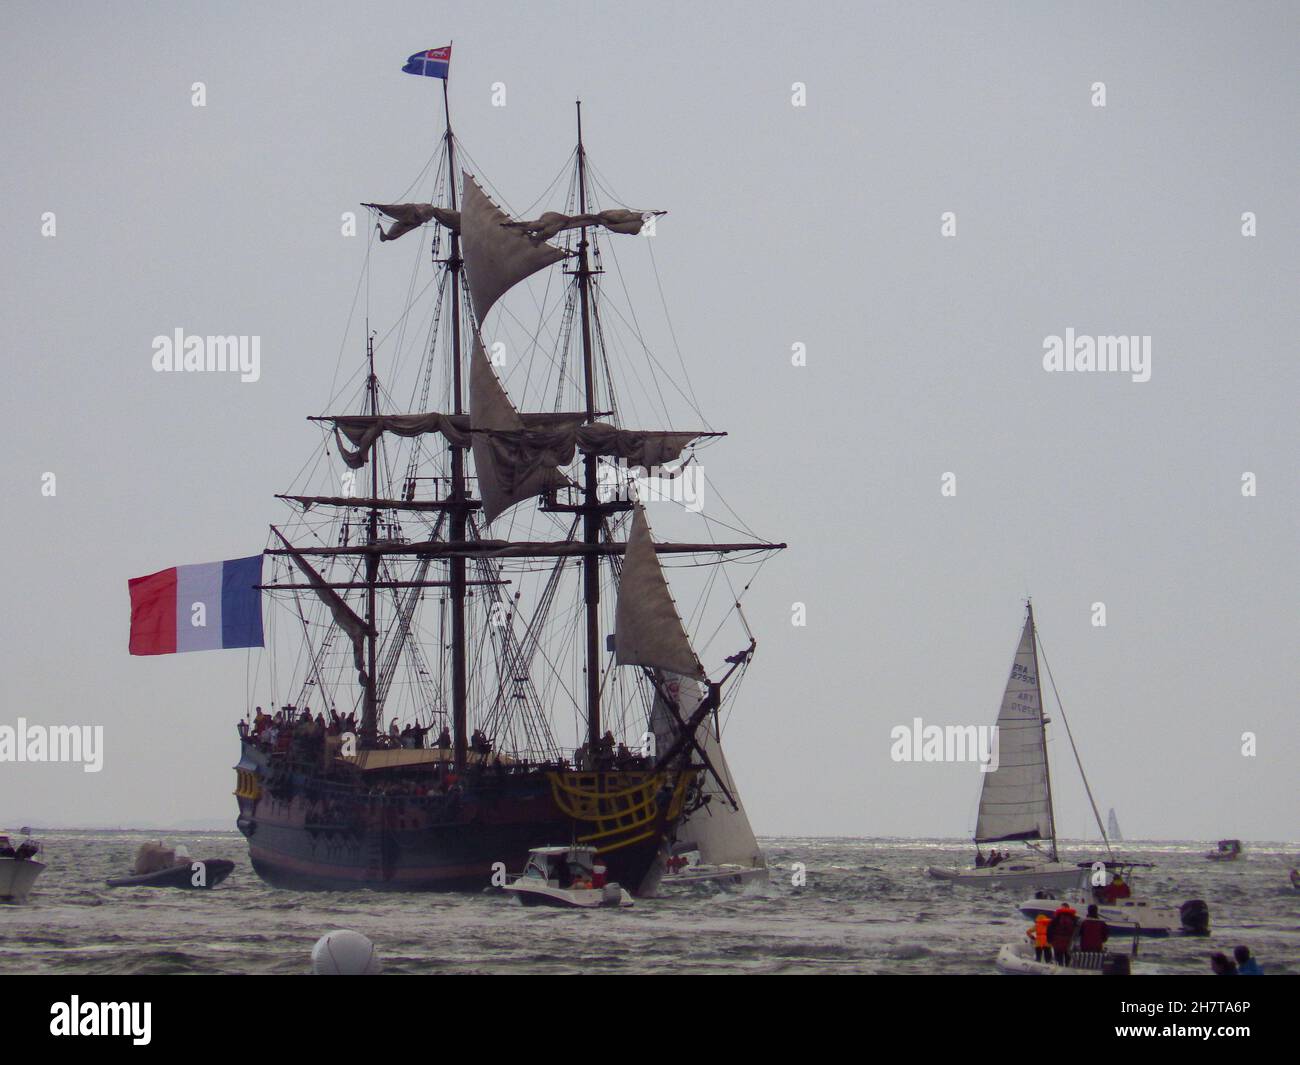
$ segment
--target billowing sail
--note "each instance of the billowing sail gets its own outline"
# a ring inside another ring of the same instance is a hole
[[[1043,720],[1031,613],[1027,617],[998,716],[998,769],[984,775],[975,839],[978,844],[1010,840],[1052,839],[1054,834],[1049,788]]]
[[[473,432],[471,445],[481,494],[485,521],[489,523],[514,504],[552,488],[567,484],[568,480],[556,467],[566,462],[563,456],[540,448],[525,448],[513,434],[523,434],[524,422],[502,387],[486,356],[479,338],[475,334],[470,360],[470,416],[473,429],[493,432]]]
[[[1123,838],[1114,808],[1109,809],[1107,832],[1107,836],[1110,841],[1115,842],[1122,842]]]
[[[478,322],[482,325],[490,308],[509,289],[532,274],[566,257],[566,251],[546,243],[535,242],[519,230],[508,227],[509,217],[493,203],[469,174],[464,174],[461,217],[461,246],[471,299]]]
[[[765,861],[752,830],[710,716],[697,729],[696,740],[725,786],[725,792],[713,774],[706,772],[702,788],[708,802],[688,815],[678,826],[676,836],[679,849],[686,850],[691,844],[699,851],[701,862],[710,865],[738,865],[746,867],[765,867]],[[658,678],[665,691],[677,701],[680,720],[687,721],[705,696],[704,688],[697,680],[659,670]],[[667,750],[679,735],[680,727],[660,695],[656,694],[650,722],[658,750]],[[736,800],[737,807],[733,807],[726,793]]]
[[[615,657],[617,665],[640,665],[664,670],[697,679],[704,679],[705,675],[684,628],[662,571],[642,506],[635,503],[619,586],[615,618]]]

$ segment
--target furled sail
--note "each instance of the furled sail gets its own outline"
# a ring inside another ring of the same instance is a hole
[[[676,432],[669,431],[620,429],[603,422],[583,424],[585,413],[518,413],[521,429],[501,430],[512,446],[545,451],[554,455],[558,466],[572,461],[576,451],[623,459],[631,466],[648,468],[675,462],[691,441],[714,434],[698,431]],[[364,466],[373,443],[385,432],[406,437],[438,432],[457,447],[471,446],[471,415],[424,414],[329,416],[319,420],[331,422],[336,430],[336,443],[341,459],[353,470]],[[354,446],[350,449],[343,438]]]
[[[659,561],[642,506],[634,503],[631,531],[628,538],[619,585],[615,621],[615,639],[616,661],[617,665],[643,665],[701,680],[705,678],[705,673],[691,645],[671,595]]]
[[[505,226],[525,232],[535,243],[548,240],[562,231],[589,226],[600,226],[618,234],[634,235],[640,233],[649,218],[664,215],[665,211],[638,211],[626,209],[611,209],[602,212],[570,215],[554,212],[543,213],[538,219],[527,221],[506,222]]]
[[[506,227],[511,219],[494,204],[467,172],[464,176],[461,218],[461,246],[472,303],[478,322],[483,323],[490,308],[509,289],[532,274],[566,257],[570,253],[549,244],[535,242],[519,231]]]
[[[679,850],[698,849],[701,862],[712,865],[737,865],[747,867],[765,867],[764,857],[754,835],[711,719],[707,718],[697,729],[695,739],[720,779],[721,785],[712,773],[706,773],[702,787],[707,802],[684,818],[675,831]],[[667,694],[677,702],[677,717],[687,722],[705,696],[705,690],[698,680],[659,670],[657,679]],[[667,750],[677,738],[681,727],[657,691],[651,714],[651,729],[655,737],[657,750]],[[727,796],[728,791],[736,803],[735,808]]]
[[[979,808],[975,839],[978,844],[1010,840],[1051,839],[1053,832],[1044,729],[1031,613],[1027,617],[998,716],[998,769],[985,774]]]
[[[374,632],[367,623],[350,608],[346,602],[323,578],[301,553],[273,526],[273,530],[294,562],[307,579],[316,593],[329,609],[336,623],[350,638],[354,653],[354,664],[364,685],[366,673],[365,638]]]
[[[467,416],[446,415],[438,413],[420,413],[407,415],[380,415],[338,416],[327,419],[333,422],[339,455],[348,467],[358,469],[365,465],[370,449],[378,438],[386,432],[405,437],[413,437],[428,433],[439,432],[455,445],[465,447],[470,446],[470,424]],[[340,437],[346,437],[354,446],[355,450],[349,449]]]
[[[460,212],[423,203],[389,204],[366,203],[361,206],[374,208],[395,221],[386,232],[380,228],[380,242],[395,240],[409,232],[435,219],[446,228],[454,232],[460,229]]]
[[[550,452],[543,447],[525,447],[518,442],[525,436],[523,420],[498,380],[484,352],[479,337],[475,334],[470,359],[470,415],[472,428],[472,448],[485,519],[489,523],[514,504],[552,488],[568,484],[568,480],[556,467],[566,462],[562,455]]]

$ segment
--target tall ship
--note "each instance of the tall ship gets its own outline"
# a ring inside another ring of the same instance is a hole
[[[478,890],[524,868],[530,848],[549,845],[591,846],[612,879],[635,894],[652,894],[685,826],[742,806],[720,754],[721,728],[757,647],[741,606],[757,567],[782,545],[759,538],[719,498],[720,518],[685,489],[705,485],[698,453],[724,435],[704,422],[688,379],[674,381],[646,342],[620,257],[641,252],[640,276],[659,281],[651,244],[659,215],[621,203],[588,158],[577,104],[576,143],[563,170],[536,202],[556,208],[516,219],[483,175],[472,173],[449,116],[446,71],[417,55],[405,70],[442,78],[444,131],[418,183],[432,186],[428,201],[377,204],[357,301],[365,300],[365,345],[356,344],[352,379],[332,388],[332,407],[308,419],[320,431],[320,447],[283,499],[289,515],[272,526],[261,577],[267,649],[254,657],[237,774],[238,823],[257,874],[272,885],[301,889]],[[370,326],[372,284],[399,262],[387,249],[410,232],[400,248],[428,239],[434,268],[421,254],[383,332]],[[657,536],[652,520],[697,528],[694,538]],[[685,586],[695,603],[684,620],[677,603]],[[604,274],[616,271],[617,287],[607,296]]]

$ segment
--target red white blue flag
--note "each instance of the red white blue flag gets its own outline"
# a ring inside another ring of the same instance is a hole
[[[407,73],[418,75],[447,79],[452,46],[448,45],[415,54],[409,57],[402,70]]]
[[[260,585],[262,556],[257,556],[218,562],[174,567],[128,581],[131,605],[130,650],[131,655],[153,655],[213,649],[264,646]]]

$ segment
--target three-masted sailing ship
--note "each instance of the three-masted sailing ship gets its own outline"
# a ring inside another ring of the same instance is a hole
[[[928,868],[930,877],[965,885],[1018,886],[1063,889],[1081,886],[1087,875],[1090,864],[1059,861],[1047,746],[1046,725],[1040,681],[1037,637],[1032,604],[1027,604],[1026,617],[998,714],[998,767],[984,774],[974,840],[977,850],[976,867],[964,869]],[[986,860],[979,846],[1015,842],[1026,843],[1025,851]]]
[[[311,418],[325,430],[312,484],[285,495],[291,517],[273,528],[262,586],[274,605],[268,673],[255,679],[293,695],[245,726],[237,775],[238,823],[258,875],[273,885],[310,889],[481,890],[499,870],[521,871],[532,846],[593,845],[610,878],[637,894],[653,892],[680,825],[712,804],[741,808],[730,773],[716,762],[719,716],[751,662],[755,644],[729,576],[723,620],[739,633],[706,670],[668,588],[664,561],[690,561],[690,575],[731,562],[756,562],[783,546],[707,518],[708,539],[676,543],[656,539],[632,471],[684,470],[718,433],[705,428],[627,429],[616,385],[634,377],[611,344],[601,280],[616,234],[634,238],[658,213],[615,206],[602,178],[594,184],[582,134],[581,103],[564,209],[516,221],[489,196],[482,178],[461,169],[462,145],[452,132],[444,79],[446,129],[434,158],[431,203],[365,204],[392,221],[382,242],[413,231],[431,236],[435,276],[428,334],[405,408],[392,401],[396,370],[383,382],[370,327],[353,410]],[[531,316],[521,357],[499,360],[494,337]],[[551,409],[520,412],[498,372],[508,365],[522,393],[548,399]],[[571,747],[557,733],[565,713],[571,715]],[[531,299],[511,293],[535,273]],[[286,655],[274,644],[285,637],[297,648]]]

